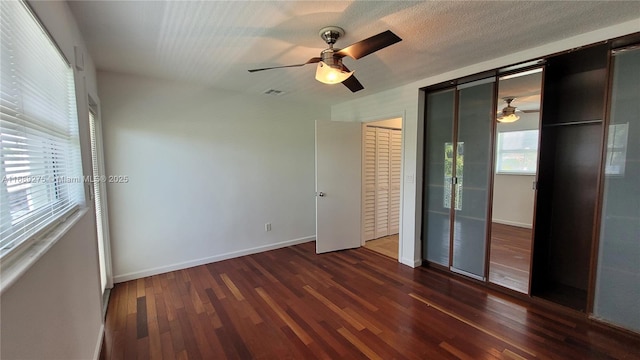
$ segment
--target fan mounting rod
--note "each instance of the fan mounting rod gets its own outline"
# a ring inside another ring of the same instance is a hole
[[[344,36],[345,32],[342,28],[335,26],[329,26],[321,29],[319,32],[320,37],[328,44],[331,49],[333,46],[340,37]]]

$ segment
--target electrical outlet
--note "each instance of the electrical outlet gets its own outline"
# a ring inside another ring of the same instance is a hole
[[[265,223],[265,231],[271,231],[271,223]]]

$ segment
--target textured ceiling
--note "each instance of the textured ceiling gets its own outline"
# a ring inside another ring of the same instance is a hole
[[[69,5],[74,13],[98,69],[208,84],[212,87],[259,94],[268,89],[284,90],[283,98],[332,104],[385,90],[441,73],[640,17],[640,1],[494,1],[430,1],[426,2],[390,1],[341,1],[337,2],[289,1],[71,1]],[[327,46],[318,35],[318,29],[329,25],[341,26],[347,33],[335,46],[340,48],[388,29],[400,36],[403,41],[359,60],[345,58],[345,64],[353,71],[366,89],[353,94],[342,85],[325,85],[314,80],[315,65],[250,73],[247,69],[300,63],[319,54]]]

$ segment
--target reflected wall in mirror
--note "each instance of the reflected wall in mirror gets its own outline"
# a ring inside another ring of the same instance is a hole
[[[541,95],[542,81],[542,68],[501,77],[498,83],[498,108],[496,112],[495,161],[492,212],[489,282],[523,293],[529,293],[530,270],[533,233],[533,220],[539,137]]]

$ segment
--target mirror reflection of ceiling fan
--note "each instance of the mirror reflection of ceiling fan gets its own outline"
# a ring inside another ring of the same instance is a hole
[[[520,119],[519,113],[538,113],[540,109],[536,110],[523,110],[518,109],[510,104],[517,98],[508,96],[503,98],[506,104],[502,111],[498,113],[497,121],[501,123],[511,123],[516,121]]]
[[[313,57],[304,63],[292,65],[279,66],[249,70],[249,72],[254,72],[281,68],[296,67],[300,67],[309,64],[318,63],[316,70],[316,80],[328,84],[334,84],[341,83],[354,92],[364,89],[363,85],[359,82],[350,70],[343,64],[342,59],[346,56],[350,57],[356,60],[403,40],[389,30],[355,43],[342,49],[332,47],[340,37],[344,36],[344,29],[335,26],[331,26],[320,29],[319,35],[330,46],[321,52],[320,57]]]

